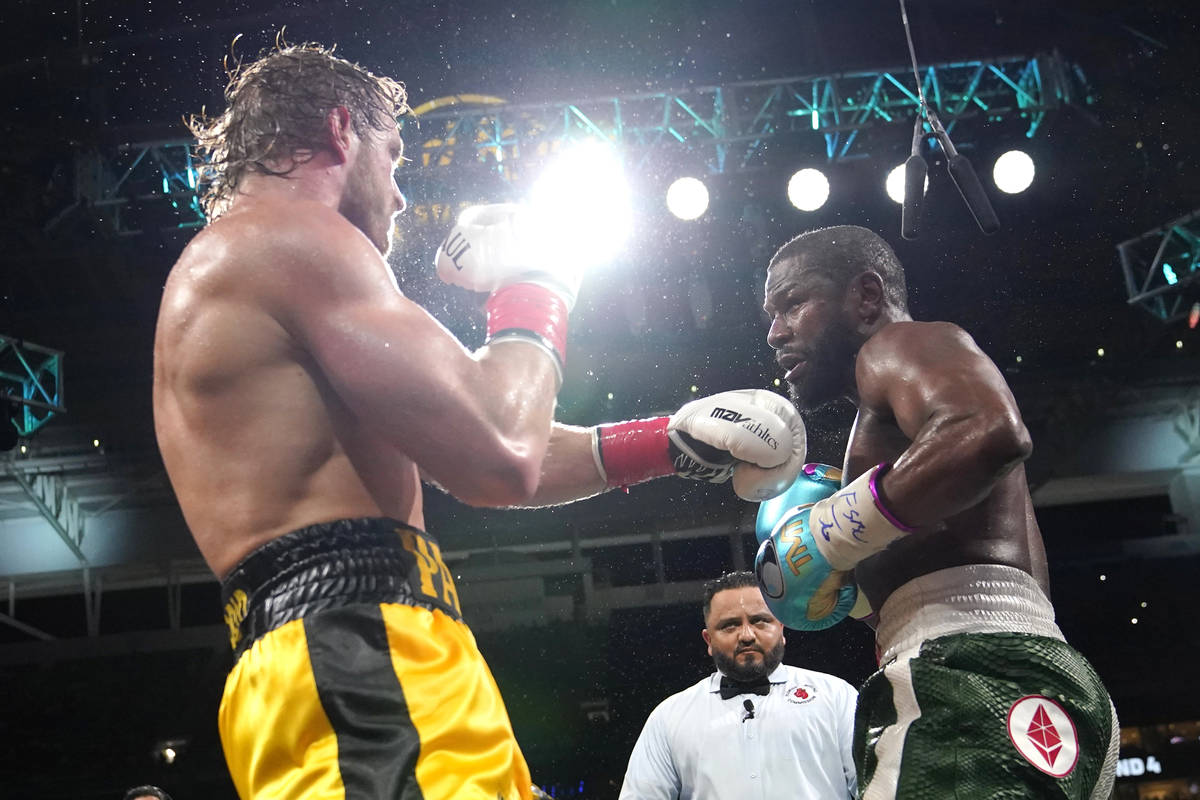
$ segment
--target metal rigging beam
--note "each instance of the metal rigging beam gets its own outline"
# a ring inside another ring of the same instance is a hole
[[[65,413],[62,385],[62,352],[0,334],[0,402],[12,403],[16,408],[10,423],[6,415],[0,415],[0,424],[13,424],[19,436],[30,436],[56,414]]]
[[[1139,236],[1120,243],[1117,247],[1123,271],[1129,304],[1139,306],[1169,325],[1189,316],[1192,304],[1200,303],[1200,208],[1189,214]]]
[[[870,157],[879,140],[868,133],[911,124],[919,105],[914,76],[907,67],[735,83],[682,90],[533,104],[507,104],[488,97],[466,95],[429,102],[423,112],[400,121],[413,163],[404,171],[421,175],[470,165],[483,166],[509,181],[569,141],[594,137],[618,144],[630,165],[643,166],[657,159],[678,161],[710,175],[765,166],[771,149],[781,144],[809,149],[813,157],[832,162]],[[1055,53],[933,64],[922,71],[922,90],[960,146],[970,146],[985,124],[1018,119],[1026,137],[1034,136],[1048,113],[1067,104],[1092,102],[1081,70]],[[120,235],[133,235],[150,228],[197,227],[205,220],[196,196],[197,170],[190,139],[125,144],[113,154],[85,153],[77,157],[75,208],[92,208]]]
[[[551,152],[567,140],[602,137],[637,157],[668,148],[696,155],[710,174],[759,165],[768,141],[782,137],[821,137],[825,159],[831,162],[871,155],[859,137],[864,131],[912,121],[919,103],[913,78],[907,69],[888,69],[737,83],[684,90],[542,104],[482,105],[458,104],[444,106],[404,122],[404,132],[417,154],[417,168],[433,168],[467,160],[493,164],[501,174],[509,174],[520,159]],[[937,64],[924,69],[922,89],[950,128],[970,120],[993,122],[1014,117],[1024,121],[1026,137],[1034,136],[1047,113],[1069,103],[1090,101],[1081,72],[1056,53]]]

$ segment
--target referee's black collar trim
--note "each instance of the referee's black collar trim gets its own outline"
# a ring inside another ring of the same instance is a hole
[[[782,684],[787,682],[789,677],[785,665],[781,663],[770,675],[768,678],[771,684]],[[711,693],[715,694],[719,692],[721,679],[725,675],[719,669],[710,676],[708,690]]]

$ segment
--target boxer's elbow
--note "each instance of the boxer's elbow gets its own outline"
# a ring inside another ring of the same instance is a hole
[[[978,452],[981,459],[987,462],[997,474],[1004,474],[1029,458],[1032,452],[1032,441],[1028,429],[1016,413],[1005,413],[997,415],[988,421],[980,438]]]
[[[493,452],[481,457],[477,454],[459,476],[459,486],[452,493],[460,500],[469,505],[480,507],[504,507],[528,505],[538,490],[544,448],[535,448],[513,443],[501,443]]]

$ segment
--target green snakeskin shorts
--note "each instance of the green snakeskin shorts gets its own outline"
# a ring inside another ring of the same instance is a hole
[[[1107,799],[1114,776],[1118,735],[1116,716],[1107,692],[1090,664],[1065,642],[1053,638],[1017,633],[972,633],[945,636],[923,642],[916,657],[891,660],[867,680],[861,689],[856,715],[854,753],[863,800],[959,798],[963,800],[1027,800],[1031,798]]]

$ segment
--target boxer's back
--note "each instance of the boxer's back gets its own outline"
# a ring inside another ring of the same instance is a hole
[[[261,543],[301,526],[332,519],[368,516],[395,516],[416,526],[422,526],[418,473],[409,459],[368,432],[344,409],[318,368],[271,311],[279,282],[303,279],[292,272],[275,235],[296,235],[297,227],[282,219],[278,207],[267,206],[225,216],[196,237],[173,268],[165,287],[155,336],[154,413],[158,443],[183,512],[203,556],[219,577]]]

